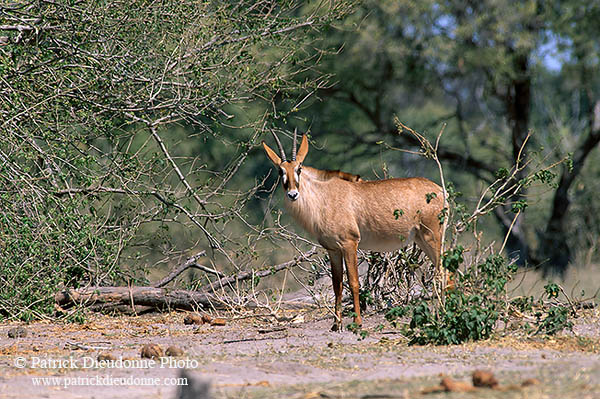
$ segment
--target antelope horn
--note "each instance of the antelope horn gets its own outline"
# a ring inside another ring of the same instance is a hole
[[[292,159],[292,161],[296,161],[297,145],[297,128],[295,128],[293,139]]]
[[[286,161],[286,158],[284,150],[282,145],[280,141],[274,131],[270,130],[273,135],[278,146],[280,153],[282,161]]]

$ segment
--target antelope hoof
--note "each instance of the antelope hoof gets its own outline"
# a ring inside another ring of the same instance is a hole
[[[335,321],[330,330],[334,332],[341,331],[341,322]]]

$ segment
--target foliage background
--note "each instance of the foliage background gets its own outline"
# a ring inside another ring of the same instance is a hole
[[[599,5],[568,1],[528,1],[515,4],[506,0],[465,1],[257,1],[223,2],[170,1],[90,2],[15,1],[0,5],[0,249],[0,314],[18,319],[45,317],[53,312],[53,293],[62,286],[145,284],[204,249],[207,272],[191,272],[176,284],[195,290],[220,277],[285,261],[312,245],[280,210],[281,192],[258,144],[274,131],[284,137],[296,128],[310,132],[312,145],[307,161],[311,166],[346,170],[369,179],[421,175],[439,181],[435,165],[389,148],[417,148],[412,137],[399,134],[393,117],[432,138],[447,123],[439,155],[449,179],[463,192],[466,203],[474,201],[500,168],[510,168],[527,133],[533,132],[527,150],[553,162],[571,153],[573,167],[559,170],[551,186],[533,186],[480,222],[489,240],[501,240],[512,220],[511,203],[525,200],[530,205],[514,227],[506,255],[560,276],[586,266],[597,276],[598,216],[596,201],[600,134]]]

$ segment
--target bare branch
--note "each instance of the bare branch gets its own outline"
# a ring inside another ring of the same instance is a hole
[[[158,288],[163,287],[189,268],[195,268],[217,276],[221,278],[225,277],[221,272],[197,263],[198,258],[206,256],[206,251],[201,251],[201,252],[191,257],[185,262],[169,273],[169,274],[159,281],[153,284],[153,286]]]
[[[233,283],[250,279],[256,277],[265,277],[277,272],[294,266],[318,253],[315,246],[313,248],[290,261],[282,263],[260,271],[255,271],[253,270],[242,272],[236,275],[223,278],[211,284],[211,287],[222,287],[229,286]],[[203,292],[207,292],[206,288]]]

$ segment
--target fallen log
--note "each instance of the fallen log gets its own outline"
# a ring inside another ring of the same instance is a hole
[[[236,275],[225,277],[220,273],[197,263],[197,259],[205,255],[203,251],[190,258],[164,278],[152,286],[117,287],[113,286],[73,288],[63,290],[55,294],[55,303],[60,308],[66,308],[76,305],[84,306],[96,311],[111,310],[118,310],[124,307],[129,307],[135,314],[141,306],[146,312],[152,308],[163,311],[170,310],[226,309],[232,307],[210,291],[230,286],[233,283],[251,279],[257,277],[266,277],[282,270],[288,269],[317,254],[316,246],[290,261],[258,271],[253,270],[241,272]],[[167,284],[184,271],[192,267],[199,268],[217,275],[220,279],[212,283],[202,291],[177,290],[162,288],[162,286]],[[253,300],[249,300],[243,305],[247,308],[253,308],[257,306]]]
[[[132,287],[90,287],[75,289],[66,289],[57,293],[55,297],[56,304],[64,309],[74,305],[93,306],[97,309],[103,304],[112,307],[117,305],[136,306],[147,306],[162,310],[176,309],[189,310],[206,309],[210,308],[221,309],[226,308],[219,299],[212,294],[186,290],[169,290],[162,288],[136,286]]]

